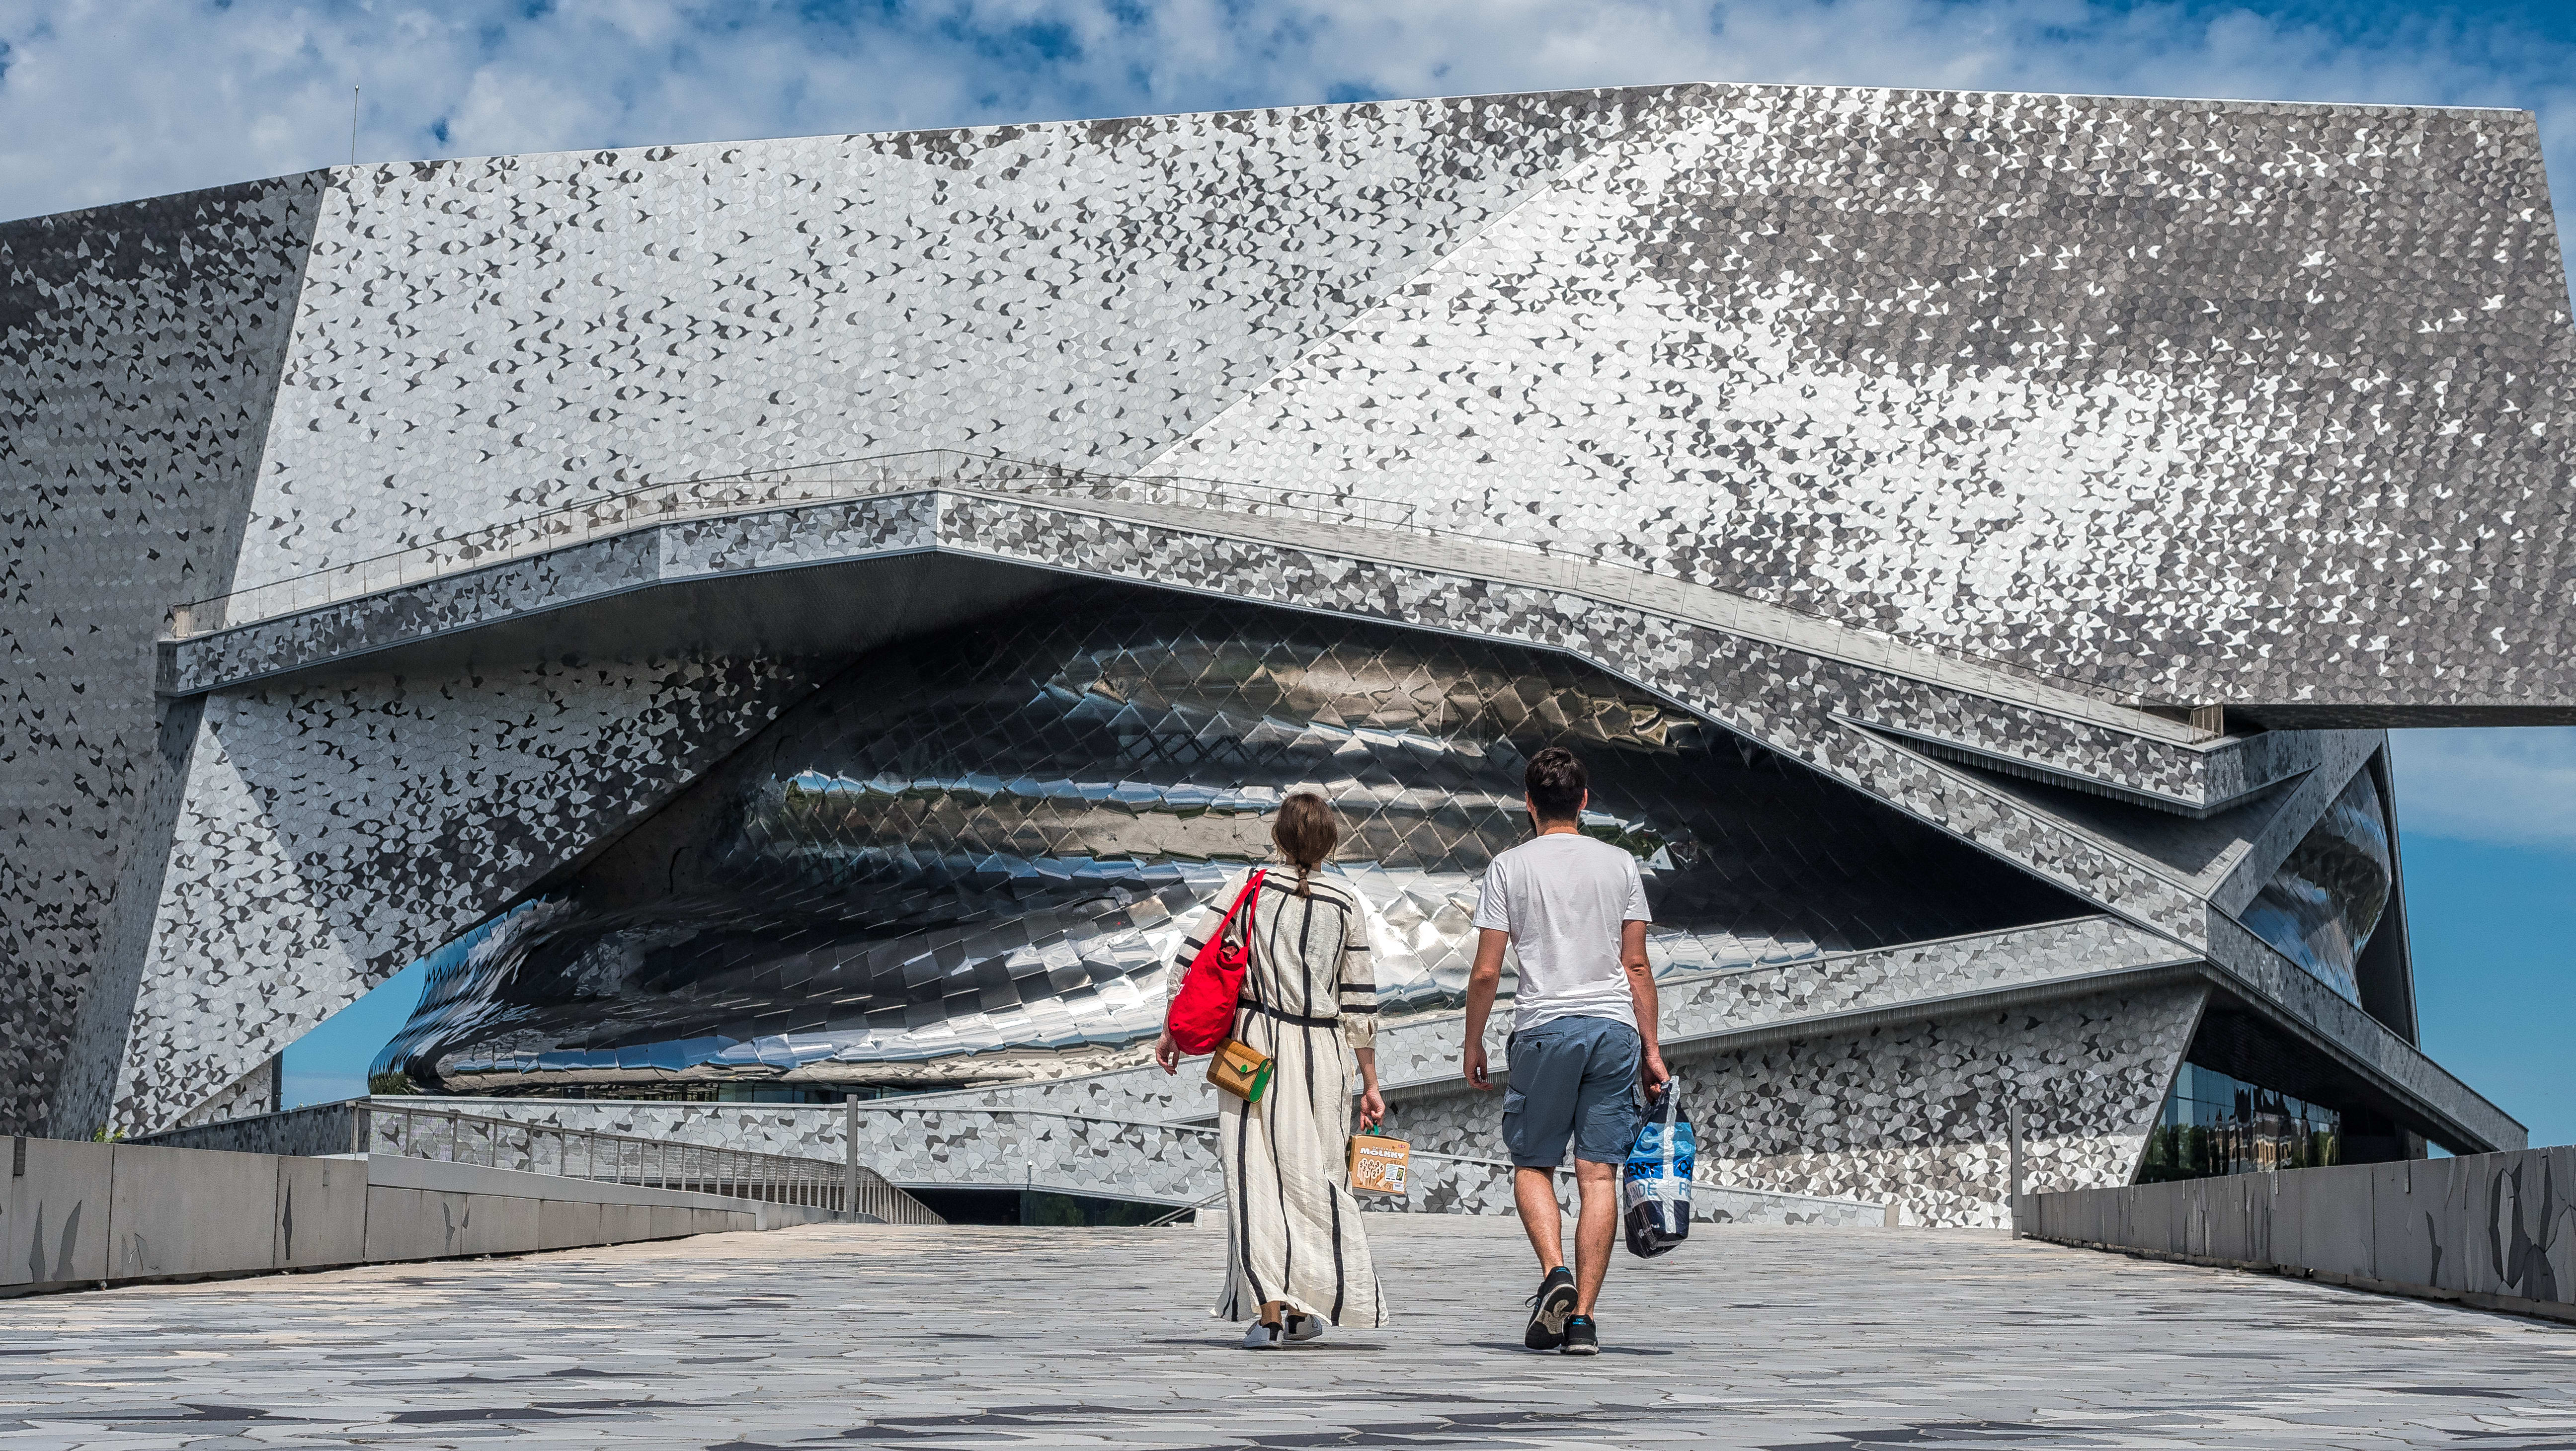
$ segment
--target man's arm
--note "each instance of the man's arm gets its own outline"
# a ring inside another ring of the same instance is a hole
[[[1645,945],[1647,922],[1630,919],[1622,925],[1621,958],[1631,992],[1641,1041],[1640,1077],[1649,1092],[1663,1083],[1669,1076],[1660,1054],[1659,1031],[1659,1000]],[[1473,1000],[1473,981],[1471,977],[1471,1005]]]
[[[1480,928],[1478,945],[1469,978],[1465,1016],[1465,1043],[1462,1062],[1469,1086],[1486,1092],[1493,1087],[1484,1043],[1487,1021],[1497,995],[1504,951],[1510,935],[1505,929]]]

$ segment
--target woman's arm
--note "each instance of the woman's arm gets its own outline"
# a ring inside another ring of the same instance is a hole
[[[1351,894],[1358,908],[1346,917],[1344,943],[1338,975],[1338,1009],[1346,1040],[1354,1052],[1363,1085],[1360,1113],[1362,1122],[1377,1122],[1384,1118],[1385,1106],[1378,1087],[1375,1047],[1378,1019],[1370,920],[1374,909],[1354,890]]]

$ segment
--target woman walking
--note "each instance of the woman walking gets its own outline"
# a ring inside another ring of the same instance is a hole
[[[1219,1144],[1228,1216],[1226,1289],[1213,1313],[1228,1320],[1253,1320],[1243,1344],[1250,1350],[1319,1336],[1325,1325],[1375,1327],[1387,1316],[1358,1209],[1347,1184],[1346,1148],[1351,1134],[1354,1067],[1367,1121],[1383,1119],[1375,1062],[1376,1002],[1365,902],[1349,886],[1313,877],[1338,842],[1341,830],[1328,803],[1313,792],[1288,795],[1274,818],[1272,836],[1286,870],[1271,869],[1257,894],[1250,919],[1250,954],[1232,1030],[1235,1039],[1273,1058],[1274,1075],[1257,1105],[1220,1093]],[[1249,871],[1229,877],[1182,945],[1170,976],[1173,990],[1241,892]],[[1170,1074],[1182,1057],[1168,1027],[1155,1046],[1154,1059]]]

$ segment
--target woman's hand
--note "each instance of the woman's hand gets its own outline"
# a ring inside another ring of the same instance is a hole
[[[1161,1033],[1153,1049],[1153,1060],[1169,1075],[1176,1074],[1182,1056],[1170,1030],[1167,1026]]]
[[[1362,1124],[1373,1124],[1382,1123],[1386,1116],[1386,1106],[1379,1089],[1373,1083],[1365,1089],[1358,1108]]]

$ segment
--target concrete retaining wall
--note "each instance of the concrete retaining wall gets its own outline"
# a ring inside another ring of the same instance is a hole
[[[0,1297],[85,1286],[601,1245],[720,1231],[774,1228],[832,1218],[825,1210],[392,1156],[316,1158],[137,1145],[17,1139],[9,1141],[10,1176],[0,1197]]]
[[[2434,1160],[2304,1170],[2022,1196],[2019,1225],[2031,1237],[2207,1264],[2277,1271],[2370,1289],[2576,1321],[2576,1147],[2559,1146]]]
[[[323,1156],[360,1152],[356,1118],[359,1101],[351,1100],[224,1120],[136,1136],[124,1142],[171,1147],[265,1154]]]

